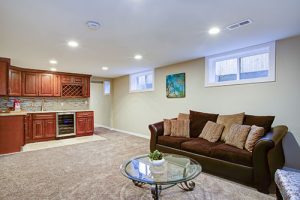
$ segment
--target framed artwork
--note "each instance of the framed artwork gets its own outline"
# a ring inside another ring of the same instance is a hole
[[[166,78],[166,90],[167,98],[184,98],[185,96],[185,73],[178,73],[180,74],[175,74],[167,75]]]

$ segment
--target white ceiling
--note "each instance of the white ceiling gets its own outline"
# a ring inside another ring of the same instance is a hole
[[[300,34],[300,0],[294,0],[80,0],[22,0],[0,0],[0,57],[8,57],[12,59],[12,64],[21,67],[44,69],[50,69],[49,59],[55,58],[58,62],[57,70],[61,71],[91,74],[97,76],[114,77],[205,56]],[[244,19],[254,20],[252,24],[233,31],[225,30],[226,26]],[[89,20],[94,20],[101,23],[101,29],[97,31],[88,30],[85,24]],[[211,36],[206,33],[211,26],[218,26],[223,29],[219,35]],[[80,46],[73,50],[65,44],[71,39],[78,41]],[[145,58],[139,61],[132,59],[135,53],[141,53]],[[102,71],[101,66],[109,66],[109,71]]]

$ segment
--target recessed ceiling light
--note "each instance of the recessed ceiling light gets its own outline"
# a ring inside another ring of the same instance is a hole
[[[58,69],[54,68],[49,69],[52,71],[56,71]]]
[[[71,47],[78,47],[79,43],[78,45],[78,42],[72,40],[68,42],[68,45]]]
[[[57,64],[57,60],[51,59],[53,60],[49,60],[49,63],[52,64]]]
[[[98,30],[100,27],[100,23],[95,21],[87,21],[86,24],[89,29],[94,30]]]
[[[102,70],[104,70],[105,71],[109,69],[108,67],[104,66],[103,65]]]
[[[209,31],[209,34],[214,35],[219,33],[220,31],[221,30],[217,27],[212,27],[214,28],[209,29],[208,33]]]
[[[134,59],[139,60],[140,60],[144,57],[142,55],[138,54],[137,53],[134,57]]]

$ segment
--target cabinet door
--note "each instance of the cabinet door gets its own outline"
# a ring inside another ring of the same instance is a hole
[[[94,118],[92,117],[87,117],[86,120],[86,128],[85,126],[86,130],[86,134],[92,135],[94,132]]]
[[[53,79],[54,81],[53,80],[54,87],[53,85],[54,89],[53,95],[56,96],[61,96],[61,80],[60,75],[53,75]]]
[[[40,87],[39,92],[39,96],[53,96],[53,85],[54,87],[53,80],[53,75],[51,74],[40,74],[40,81],[39,83]]]
[[[1,58],[0,59],[0,95],[7,95],[8,83],[8,73],[9,59]]]
[[[56,137],[56,120],[50,119],[48,120],[44,120],[44,137],[47,138],[52,137]]]
[[[23,96],[38,96],[39,85],[38,78],[39,77],[37,73],[25,72],[23,72],[22,75],[22,88],[23,86],[22,92]]]
[[[27,114],[25,117],[25,125],[24,123],[25,127],[25,143],[27,143],[31,141],[32,141],[32,116],[31,114]]]
[[[85,77],[83,83],[83,97],[90,97],[90,77]]]
[[[82,118],[76,118],[76,135],[84,135],[86,131],[86,118],[84,117]]]
[[[33,120],[33,127],[32,131],[33,139],[40,139],[44,138],[44,120]]]
[[[13,69],[9,69],[9,96],[21,96],[21,71]]]

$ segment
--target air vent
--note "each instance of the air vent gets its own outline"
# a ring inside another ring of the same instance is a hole
[[[228,30],[233,30],[241,27],[242,26],[248,25],[252,23],[252,20],[248,19],[246,20],[244,20],[240,22],[230,25],[226,27]]]

